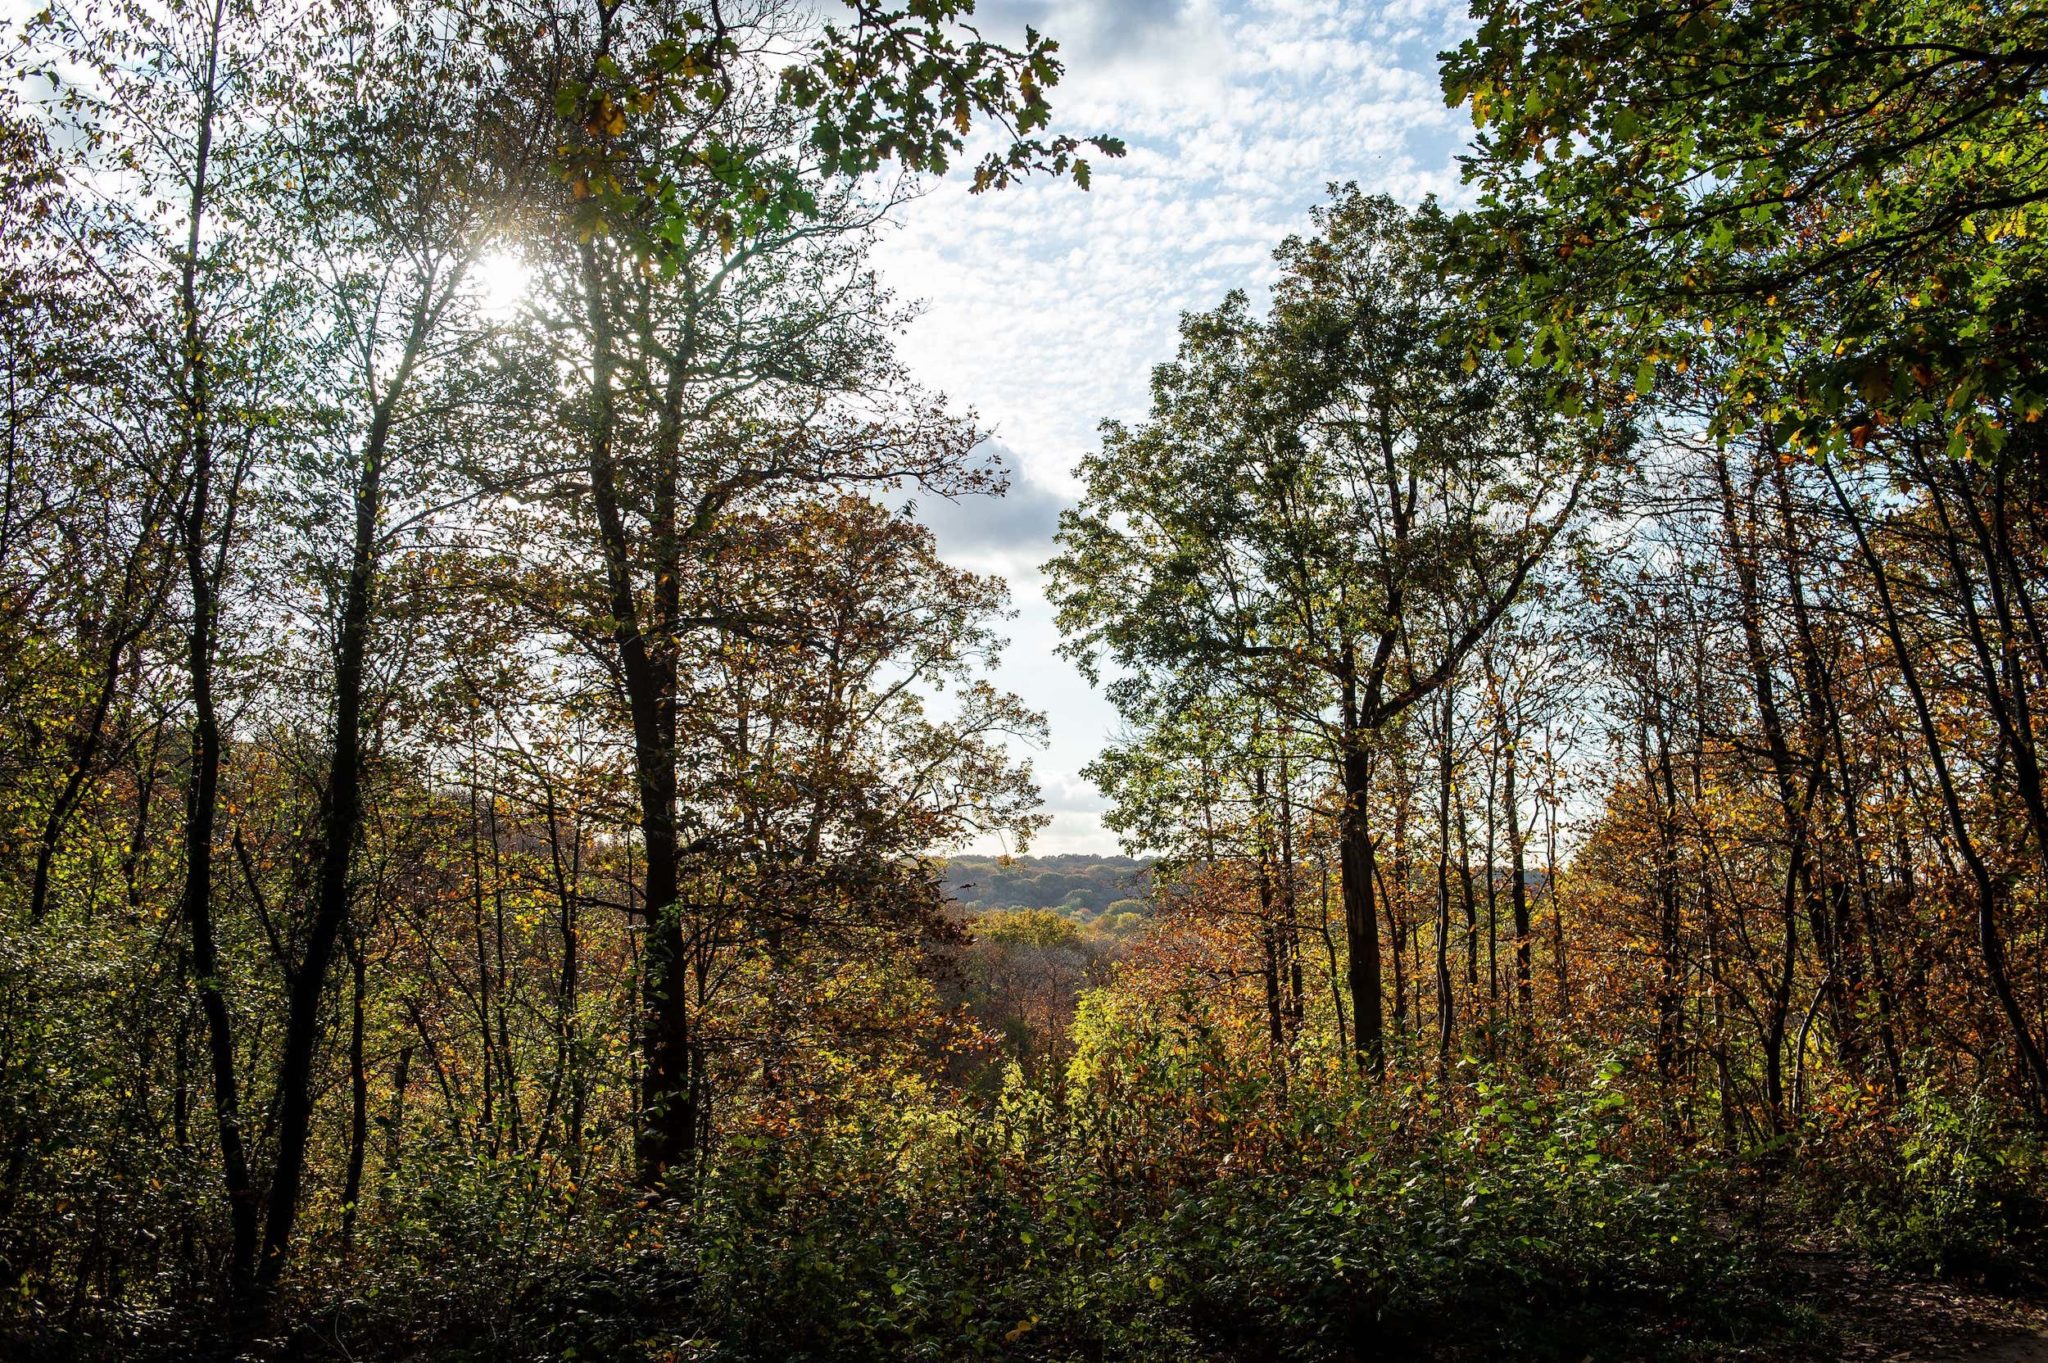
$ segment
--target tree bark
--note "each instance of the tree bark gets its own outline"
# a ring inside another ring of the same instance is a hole
[[[1761,607],[1753,546],[1745,539],[1736,516],[1737,495],[1724,453],[1716,453],[1714,463],[1719,485],[1725,546],[1738,586],[1738,612],[1753,693],[1767,747],[1776,792],[1786,827],[1787,861],[1781,894],[1781,947],[1779,968],[1768,994],[1764,1030],[1765,1099],[1774,1135],[1786,1129],[1783,1058],[1798,951],[1798,908],[1808,849],[1808,819],[1817,771],[1808,780],[1803,796],[1798,787],[1798,759],[1792,754],[1776,699],[1774,678],[1761,631]],[[1753,497],[1750,541],[1754,539]]]
[[[364,1056],[366,967],[365,954],[359,942],[348,953],[353,971],[351,1022],[348,1053],[351,1100],[351,1115],[342,1201],[343,1217],[341,1234],[344,1258],[352,1255],[365,1160],[368,1120],[368,1088]]]
[[[1381,998],[1381,958],[1374,884],[1376,873],[1374,843],[1369,829],[1367,804],[1370,782],[1368,754],[1355,748],[1344,754],[1341,762],[1344,802],[1339,821],[1340,889],[1349,952],[1348,978],[1355,1052],[1360,1067],[1376,1078],[1385,1074],[1385,1058]]]
[[[1503,810],[1510,860],[1510,903],[1514,940],[1515,994],[1524,1032],[1533,1030],[1532,924],[1527,893],[1524,838],[1519,815],[1517,781],[1518,755],[1518,735],[1509,735],[1503,767]]]

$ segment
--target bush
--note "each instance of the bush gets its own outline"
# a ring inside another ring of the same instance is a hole
[[[1100,1071],[1060,1106],[1014,1077],[996,1113],[982,1120],[907,1114],[795,1150],[760,1147],[729,1163],[697,1229],[697,1312],[688,1356],[727,1359],[1328,1359],[1375,1356],[1609,1359],[1717,1355],[1742,1332],[1784,1327],[1767,1309],[1750,1258],[1709,1231],[1685,1171],[1654,1172],[1627,1157],[1628,1119],[1610,1070],[1578,1089],[1543,1091],[1499,1077],[1473,1076],[1466,1110],[1451,1113],[1415,1092],[1387,1096],[1345,1080],[1293,1096],[1287,1106],[1230,1107],[1266,1081],[1218,1072],[1201,1081],[1199,1064],[1156,1069],[1179,1087],[1175,1096]],[[1160,1130],[1161,1109],[1183,1113],[1181,1130]]]
[[[1692,1174],[1644,1159],[1612,1067],[1583,1069],[1572,1083],[1477,1071],[1390,1088],[1303,1066],[1282,1086],[1268,1067],[1230,1064],[1219,1036],[1119,1017],[1080,1058],[1059,1098],[1011,1069],[998,1101],[987,1111],[904,1100],[799,1133],[768,1128],[725,1141],[688,1202],[651,1202],[614,1183],[575,1188],[551,1162],[420,1146],[402,1192],[367,1216],[352,1258],[325,1244],[296,1276],[272,1355],[469,1360],[611,1359],[751,1363],[859,1360],[1155,1361],[1380,1358],[1619,1359],[1727,1356],[1729,1342],[1784,1328],[1765,1307],[1751,1258],[1710,1230]]]
[[[1834,1168],[1835,1180],[1846,1188],[1839,1219],[1854,1241],[1873,1258],[1896,1268],[2004,1279],[2023,1273],[2029,1258],[2025,1243],[2043,1222],[2043,1189],[2048,1186],[2048,1163],[2037,1135],[2004,1126],[1981,1092],[1953,1099],[1929,1082],[1913,1089],[1888,1141],[1864,1142],[1853,1168]]]

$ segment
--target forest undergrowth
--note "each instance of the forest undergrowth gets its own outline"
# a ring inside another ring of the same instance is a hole
[[[2014,1340],[2039,1316],[2044,1200],[2040,1141],[1992,1121],[1983,1107],[1923,1093],[1893,1121],[1844,1120],[1738,1157],[1676,1142],[1618,1061],[1559,1050],[1509,1068],[1465,1062],[1447,1084],[1428,1074],[1383,1088],[1302,1071],[1284,1094],[1189,1031],[1168,1028],[1082,1055],[1058,1094],[1030,1087],[1017,1072],[985,1113],[905,1093],[814,1132],[736,1142],[709,1164],[693,1197],[653,1198],[621,1184],[572,1186],[554,1161],[487,1160],[422,1143],[352,1245],[322,1238],[266,1321],[236,1322],[166,1289],[152,1308],[92,1314],[13,1337],[21,1358],[237,1356],[370,1359],[1103,1359],[1807,1359],[1869,1357],[1909,1339],[1946,1354],[1997,1339],[2003,1303]],[[1847,1263],[1892,1284],[1947,1284],[1978,1316],[1854,1319],[1830,1287]]]

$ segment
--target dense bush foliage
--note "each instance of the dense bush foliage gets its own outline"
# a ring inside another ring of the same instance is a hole
[[[2040,1261],[2043,1228],[2048,1226],[2048,1155],[2036,1130],[2015,1123],[1978,1092],[1953,1096],[1925,1081],[1887,1121],[1817,1134],[1812,1143],[1812,1190],[1854,1242],[1880,1261],[1905,1270],[1984,1278],[2010,1285],[2026,1280]]]
[[[999,1102],[982,1112],[915,1099],[788,1142],[740,1140],[721,1152],[693,1200],[642,1200],[617,1187],[571,1191],[558,1168],[429,1158],[348,1267],[329,1259],[298,1282],[276,1351],[365,1357],[727,1359],[1337,1359],[1363,1357],[1633,1358],[1710,1356],[1740,1334],[1789,1328],[1757,1273],[1757,1259],[1712,1230],[1710,1183],[1644,1142],[1611,1066],[1575,1061],[1538,1082],[1469,1067],[1451,1088],[1385,1092],[1327,1075],[1283,1100],[1262,1074],[1241,1072],[1200,1036],[1165,1030],[1082,1056],[1062,1104],[1013,1075]],[[169,1347],[158,1321],[127,1321],[137,1343]]]

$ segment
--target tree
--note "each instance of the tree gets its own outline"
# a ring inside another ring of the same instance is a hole
[[[1140,428],[1105,425],[1103,449],[1083,462],[1084,500],[1061,520],[1060,555],[1048,567],[1067,650],[1092,672],[1105,660],[1130,673],[1110,690],[1129,709],[1153,689],[1177,696],[1215,683],[1257,694],[1301,729],[1319,734],[1344,791],[1340,856],[1355,1042],[1363,1065],[1382,1066],[1376,842],[1367,818],[1376,740],[1386,727],[1445,684],[1510,605],[1570,518],[1602,437],[1552,414],[1513,372],[1471,354],[1454,336],[1455,300],[1441,281],[1446,222],[1432,207],[1414,215],[1348,188],[1317,214],[1318,236],[1284,243],[1272,317],[1254,321],[1242,296],[1183,322],[1180,356],[1154,373],[1152,418]]]
[[[67,85],[53,77],[49,116],[60,126],[91,129],[80,138],[81,174],[119,177],[123,195],[85,201],[98,229],[89,240],[106,253],[97,273],[122,299],[138,338],[109,427],[136,448],[157,450],[170,498],[168,533],[181,576],[164,583],[182,617],[189,732],[181,905],[192,980],[206,1021],[215,1126],[233,1238],[228,1260],[231,1293],[244,1296],[255,1276],[259,1192],[243,1121],[243,1096],[217,930],[214,868],[224,743],[219,687],[224,599],[244,565],[246,510],[257,468],[273,444],[293,313],[273,249],[276,220],[265,158],[289,82],[271,56],[275,33],[252,8],[216,0],[100,17],[52,6],[38,16],[31,31],[39,57],[72,63],[81,77]]]
[[[1660,362],[1695,354],[1705,336],[1729,359],[1718,373],[1716,423],[1725,430],[1763,424],[1788,446],[1865,441],[1874,427],[1940,421],[1951,453],[2000,449],[2010,432],[2048,408],[2048,381],[2037,362],[2044,268],[2042,229],[2048,210],[2048,137],[2034,111],[2048,79],[2048,18],[2034,7],[1913,0],[1909,3],[1693,0],[1674,8],[1635,0],[1502,2],[1478,5],[1479,32],[1446,57],[1443,86],[1449,103],[1470,105],[1478,137],[1467,175],[1484,196],[1485,242],[1499,245],[1493,295],[1530,337],[1502,335],[1545,363],[1606,369],[1647,389]]]
[[[586,382],[563,433],[584,471],[582,618],[607,622],[631,724],[647,859],[647,1108],[640,1165],[648,1182],[688,1167],[698,1139],[685,963],[676,904],[685,846],[678,828],[678,652],[692,631],[748,626],[682,599],[681,584],[700,542],[728,506],[783,488],[915,483],[948,496],[999,487],[972,459],[977,433],[909,389],[887,349],[891,311],[859,261],[867,230],[886,209],[826,176],[871,171],[894,159],[910,170],[943,169],[977,116],[1010,132],[1009,148],[983,164],[975,187],[992,189],[1039,168],[1088,180],[1073,138],[1039,138],[1048,117],[1042,93],[1060,74],[1050,44],[1031,33],[1022,52],[999,47],[958,22],[972,7],[955,1],[900,11],[858,0],[854,26],[810,29],[799,62],[780,66],[775,47],[793,21],[777,4],[735,20],[719,6],[598,2],[592,12],[562,11],[525,70],[559,115],[562,184],[543,201],[533,251],[562,283],[558,317],[581,341],[572,364]]]
[[[1303,743],[1262,697],[1222,688],[1202,695],[1176,690],[1146,695],[1129,688],[1120,697],[1129,734],[1103,751],[1084,771],[1111,801],[1103,822],[1129,846],[1159,853],[1167,873],[1181,877],[1212,876],[1211,888],[1234,885],[1242,891],[1195,896],[1221,921],[1236,920],[1260,962],[1267,1040],[1273,1069],[1284,1087],[1305,1009],[1302,932],[1304,814],[1321,793],[1312,745]]]
[[[327,34],[298,36],[315,54],[302,94],[318,112],[297,129],[280,157],[299,186],[300,239],[311,267],[307,290],[324,308],[317,326],[328,400],[320,440],[288,473],[299,481],[286,503],[307,509],[310,568],[332,610],[331,735],[312,856],[318,867],[295,958],[282,960],[288,1000],[277,1082],[279,1116],[259,1283],[272,1288],[283,1270],[299,1208],[313,1105],[313,1063],[332,961],[347,940],[364,816],[365,765],[373,737],[374,617],[385,591],[381,566],[395,539],[429,529],[434,511],[456,494],[461,457],[447,448],[475,370],[484,367],[473,274],[543,163],[545,119],[495,86],[499,65],[478,51],[501,15],[420,5],[411,9],[339,8]]]

